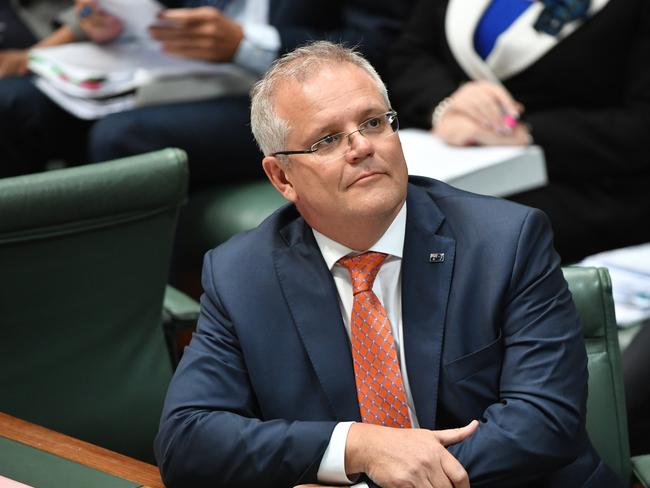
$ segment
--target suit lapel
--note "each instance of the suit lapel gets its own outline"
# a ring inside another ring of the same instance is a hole
[[[455,240],[435,233],[444,220],[444,216],[426,191],[410,185],[407,203],[407,221],[402,270],[402,313],[404,333],[404,347],[409,381],[419,423],[422,428],[435,429],[438,385],[446,310],[449,297],[455,254]],[[438,260],[444,252],[444,262],[430,262],[430,253],[438,253]]]
[[[311,231],[302,218],[298,218],[285,227],[281,232],[287,246],[274,250],[274,263],[279,282],[295,325],[315,373],[329,403],[332,413],[337,420],[360,420],[353,366],[349,341],[342,319],[335,285],[330,272],[327,268]]]

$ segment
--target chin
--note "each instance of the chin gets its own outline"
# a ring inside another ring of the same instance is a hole
[[[405,199],[405,192],[394,190],[392,191],[370,191],[366,193],[354,202],[353,205],[359,214],[369,217],[373,217],[388,216],[392,214],[396,214]]]

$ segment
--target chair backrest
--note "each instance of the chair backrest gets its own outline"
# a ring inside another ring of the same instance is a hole
[[[587,404],[587,430],[594,446],[606,464],[625,480],[630,480],[631,467],[620,353],[610,277],[607,269],[574,266],[562,269],[581,320],[588,355],[589,389]]]
[[[0,410],[24,419],[140,459],[153,460],[152,444],[157,428],[165,391],[171,376],[171,365],[160,320],[178,208],[186,199],[187,175],[186,155],[181,150],[169,149],[109,162],[11,178],[0,179],[0,353]]]

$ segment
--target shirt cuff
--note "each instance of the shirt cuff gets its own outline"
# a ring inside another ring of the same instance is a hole
[[[345,450],[348,432],[351,426],[354,422],[340,422],[335,427],[333,431],[327,448],[322,458],[317,475],[318,481],[324,483],[331,483],[348,484],[356,482],[348,477],[345,472]],[[364,482],[354,486],[360,487],[367,486]]]
[[[268,25],[244,22],[242,26],[244,33],[244,37],[240,43],[233,59],[234,63],[261,76],[277,57],[280,47],[280,35],[275,27]]]

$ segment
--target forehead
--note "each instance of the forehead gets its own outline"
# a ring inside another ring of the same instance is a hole
[[[329,123],[338,119],[346,119],[362,112],[387,109],[385,100],[374,81],[366,71],[359,67],[348,63],[329,65],[319,67],[318,72],[302,81],[293,79],[283,82],[278,88],[275,103],[276,112],[293,127],[304,129],[306,123],[315,124]]]

